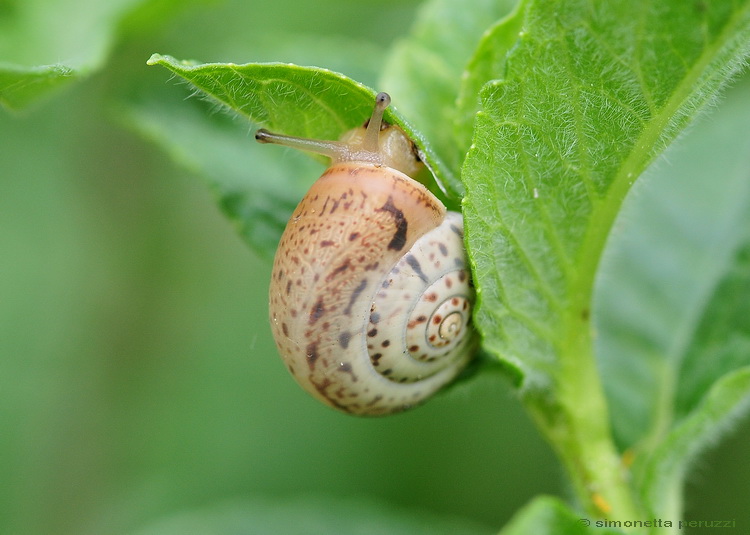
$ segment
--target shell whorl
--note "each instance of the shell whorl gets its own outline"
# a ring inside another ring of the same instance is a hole
[[[469,281],[469,276],[461,245],[463,241],[463,226],[460,214],[448,212],[443,223],[420,238],[385,277],[373,299],[367,328],[368,341],[367,348],[374,370],[393,381],[401,383],[414,383],[441,374],[447,366],[465,363],[472,337],[468,332],[473,294]]]
[[[398,171],[386,167],[360,162],[347,162],[333,165],[318,179],[296,209],[282,237],[274,264],[270,294],[270,320],[278,349],[290,372],[309,393],[329,405],[351,414],[376,415],[402,411],[422,401],[456,376],[469,359],[475,338],[469,325],[473,295],[464,256],[462,217],[447,210],[425,187]]]

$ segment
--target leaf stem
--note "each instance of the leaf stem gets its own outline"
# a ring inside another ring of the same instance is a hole
[[[596,270],[610,229],[628,189],[666,141],[664,136],[674,136],[674,118],[681,119],[677,111],[689,98],[690,88],[698,83],[713,55],[706,51],[675,90],[673,95],[655,115],[649,126],[642,132],[604,199],[595,204],[590,223],[580,251],[580,270],[571,288],[571,306],[566,312],[560,348],[560,372],[557,377],[555,406],[532,404],[540,425],[562,459],[582,508],[590,515],[618,520],[647,520],[647,511],[637,504],[631,490],[629,469],[622,464],[611,436],[607,406],[593,353],[592,332],[589,320],[589,309]],[[677,518],[681,511],[680,485],[676,484],[665,500],[670,504],[667,512]],[[647,533],[666,533],[672,530],[654,528]],[[697,106],[701,99],[700,95],[692,105]]]
[[[646,514],[636,503],[629,484],[629,472],[615,448],[609,426],[608,410],[593,354],[590,324],[587,308],[579,308],[576,314],[570,313],[568,318],[578,318],[569,322],[561,360],[561,369],[556,387],[557,395],[553,402],[536,398],[531,405],[533,414],[563,462],[583,512],[591,517],[623,521],[646,520]]]

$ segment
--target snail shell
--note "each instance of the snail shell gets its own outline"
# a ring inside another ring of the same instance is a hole
[[[461,214],[447,211],[443,204],[421,184],[397,169],[415,173],[421,165],[412,144],[400,129],[386,124],[381,130],[382,115],[391,98],[382,92],[376,99],[375,111],[367,126],[348,133],[343,142],[318,141],[275,135],[261,129],[255,139],[322,153],[332,157],[332,165],[316,181],[295,210],[283,234],[274,261],[270,291],[270,321],[277,347],[291,374],[310,394],[334,408],[357,415],[377,415],[398,412],[416,405],[453,379],[471,358],[476,338],[469,321],[474,297],[465,255]]]

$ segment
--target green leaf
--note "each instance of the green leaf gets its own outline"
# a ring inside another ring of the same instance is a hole
[[[585,2],[529,2],[522,38],[507,60],[507,79],[488,85],[483,93],[483,110],[476,120],[475,147],[470,153],[464,171],[469,194],[465,202],[468,233],[480,288],[481,308],[477,316],[487,340],[502,358],[522,361],[529,371],[541,374],[531,382],[546,381],[557,366],[554,356],[564,353],[565,330],[586,328],[591,290],[601,251],[625,192],[656,155],[718,90],[741,64],[747,45],[748,3],[736,10],[702,11],[680,1],[651,10],[645,2],[609,2],[593,13]],[[744,31],[745,41],[740,41],[734,32],[736,26]],[[657,35],[658,42],[640,41]]]
[[[225,214],[235,225],[240,235],[250,247],[266,258],[272,258],[279,238],[285,227],[290,214],[300,199],[299,191],[306,189],[320,172],[319,165],[302,155],[290,152],[280,164],[278,154],[257,143],[249,136],[247,127],[223,114],[212,114],[198,100],[186,104],[182,99],[172,103],[163,98],[158,101],[153,99],[130,105],[124,116],[125,121],[143,135],[163,148],[179,163],[204,178],[216,195],[219,206]]]
[[[0,5],[0,104],[11,110],[21,110],[58,89],[89,74],[103,65],[115,38],[119,25],[124,19],[137,16],[140,9],[152,13],[154,4],[170,7],[172,16],[177,7],[186,4],[177,0],[160,0],[154,3],[143,0],[112,0],[105,2],[94,0],[4,0]]]
[[[557,498],[542,496],[536,498],[517,513],[508,525],[498,535],[583,535],[594,534],[613,535],[625,533],[617,529],[603,528],[596,523],[603,524],[601,520],[593,520],[572,511],[562,502]]]
[[[700,405],[674,427],[653,452],[636,466],[640,476],[638,483],[644,502],[661,515],[665,513],[673,518],[679,517],[681,506],[682,485],[689,465],[707,446],[715,443],[722,434],[726,432],[735,421],[750,409],[750,365],[735,372],[728,374],[715,383],[703,399]],[[742,295],[747,302],[748,294]]]
[[[746,135],[750,117],[750,77],[733,90],[714,116],[694,130],[649,173],[651,180],[624,204],[617,233],[604,256],[596,294],[597,352],[612,413],[613,428],[620,447],[646,451],[662,440],[674,422],[689,415],[701,402],[714,383],[726,374],[750,363],[750,160],[750,140]]]
[[[265,257],[272,257],[281,234],[292,211],[310,185],[322,171],[289,150],[259,145],[238,128],[217,130],[218,118],[208,121],[208,114],[190,116],[190,124],[180,124],[189,119],[174,108],[153,113],[152,106],[141,107],[133,116],[139,129],[156,139],[181,161],[205,176],[218,195],[220,206],[235,223],[249,245]],[[229,64],[194,64],[155,54],[149,61],[150,65],[163,65],[186,80],[213,100],[254,123],[285,134],[322,139],[338,139],[343,132],[361,124],[371,114],[374,92],[342,75],[323,69],[281,64],[251,64],[240,66]],[[285,151],[284,159],[280,158],[280,150]]]
[[[205,64],[177,60],[168,56],[154,54],[148,61],[148,65],[161,65],[184,79],[215,101],[255,123],[286,134],[321,139],[337,139],[346,131],[362,124],[371,113],[375,92],[345,76],[322,68],[308,67],[277,63],[255,63],[240,65],[219,63]]]
[[[199,174],[215,192],[220,208],[235,224],[241,236],[251,248],[266,258],[272,258],[279,238],[293,209],[324,167],[295,151],[284,151],[282,155],[277,148],[260,145],[249,136],[248,124],[244,119],[229,121],[226,114],[213,113],[203,103],[193,100],[186,104],[184,94],[176,95],[164,92],[163,83],[156,89],[133,88],[130,93],[125,120],[127,124],[164,148],[178,163]],[[346,72],[352,72],[365,79],[374,81],[380,70],[379,50],[373,45],[339,37],[302,36],[298,34],[285,36],[276,31],[273,35],[254,33],[239,40],[229,39],[228,47],[240,50],[245,46],[258,58],[283,58],[303,63],[325,58],[325,64],[336,66]],[[355,53],[357,60],[342,54],[343,50]]]
[[[317,497],[279,502],[258,499],[235,501],[208,508],[173,515],[137,531],[134,535],[181,535],[188,533],[220,535],[261,533],[265,535],[329,535],[333,533],[352,535],[380,535],[386,533],[390,535],[489,535],[489,530],[466,520],[420,512],[410,512],[377,504],[346,499],[336,500]]]
[[[629,448],[635,460],[634,470],[643,499],[653,510],[679,517],[682,481],[691,463],[701,451],[718,440],[739,415],[750,408],[750,204],[750,141],[745,134],[750,120],[750,78],[746,77],[712,118],[693,131],[650,172],[651,180],[625,203],[621,216],[623,223],[604,256],[596,298],[598,342],[597,346],[616,437],[622,449]]]
[[[199,64],[178,61],[171,57],[155,54],[149,61],[149,65],[162,65],[181,77],[219,104],[257,124],[285,134],[320,139],[337,139],[347,130],[361,125],[369,116],[372,110],[375,92],[341,74],[326,69],[274,63],[237,65],[229,64]],[[263,205],[262,198],[268,191],[268,177],[261,172],[254,172],[255,164],[245,169],[246,176],[244,186],[228,197],[220,193],[225,200],[224,209],[246,230],[256,225],[256,216],[267,219],[269,210],[274,210],[279,222],[287,220],[293,208],[320,172],[306,174],[303,180],[293,179],[293,187],[283,189],[284,201]],[[281,233],[276,223],[266,228],[262,241],[249,237],[249,242],[267,257],[272,251]],[[386,114],[387,120],[400,126],[420,145],[421,136],[391,108]],[[218,163],[210,170],[209,179],[221,193],[224,189],[225,178]],[[299,170],[299,165],[295,164],[289,167],[282,163],[272,174],[276,176]],[[266,155],[273,155],[278,162],[278,148],[262,147]],[[211,166],[211,152],[203,151],[206,156],[203,165],[207,172]],[[428,163],[434,161],[428,146],[421,144]],[[290,184],[289,178],[270,186],[276,189]],[[274,165],[270,164],[260,169],[267,170]],[[296,199],[295,203],[289,205],[290,199]],[[229,179],[237,186],[238,180]],[[274,236],[273,227],[279,234]],[[320,157],[321,163],[327,159]]]
[[[462,196],[463,186],[459,180],[460,167],[469,145],[469,138],[462,144],[458,143],[453,128],[456,101],[465,67],[483,33],[491,23],[508,14],[517,0],[472,0],[468,2],[457,2],[453,0],[433,0],[424,4],[408,37],[395,45],[381,77],[381,87],[390,93],[401,110],[433,146],[439,163],[434,166],[439,181],[451,198],[457,199]]]
[[[278,28],[270,28],[264,32],[254,31],[251,35],[241,34],[231,35],[221,42],[221,57],[249,57],[256,63],[283,61],[298,65],[315,65],[324,67],[329,70],[346,74],[347,77],[366,85],[376,87],[376,82],[382,71],[385,55],[382,46],[359,39],[348,38],[337,34],[326,35],[285,31]]]
[[[14,64],[0,63],[0,104],[11,110],[20,110],[74,79],[76,74],[71,68],[61,65],[53,65],[29,67],[22,67]]]
[[[602,252],[621,204],[631,185],[656,157],[707,104],[713,102],[722,86],[742,65],[750,44],[750,1],[713,3],[626,1],[607,2],[531,0],[521,7],[522,32],[503,63],[498,81],[487,84],[482,91],[482,109],[476,119],[473,146],[464,165],[466,232],[480,301],[474,318],[485,339],[485,348],[525,373],[522,392],[542,427],[562,457],[587,510],[598,511],[591,489],[597,490],[619,518],[637,514],[624,488],[619,461],[611,442],[607,412],[592,350],[591,308],[593,287]]]
[[[515,11],[486,31],[469,64],[463,77],[456,107],[455,125],[457,145],[464,148],[469,147],[473,133],[474,118],[481,106],[479,96],[485,83],[501,76],[504,71],[505,61],[508,53],[518,40],[524,20],[524,14],[521,9],[524,4],[519,2]]]

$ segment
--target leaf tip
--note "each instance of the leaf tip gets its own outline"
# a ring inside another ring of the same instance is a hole
[[[151,57],[147,60],[146,64],[149,66],[157,65],[166,62],[166,58],[162,55],[157,53],[155,53],[151,55]]]

